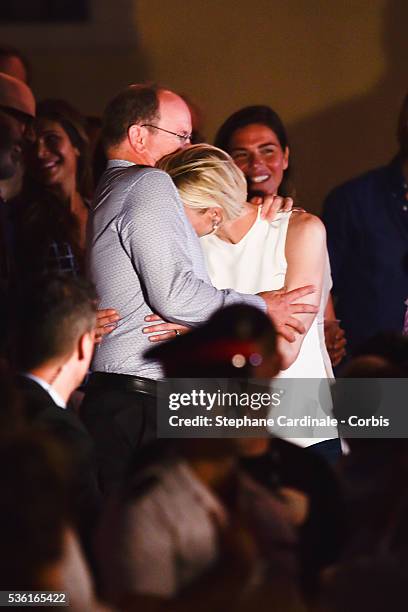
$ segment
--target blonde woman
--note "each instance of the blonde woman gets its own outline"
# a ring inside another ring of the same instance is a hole
[[[170,175],[176,186],[185,207],[186,215],[200,238],[211,280],[217,288],[231,287],[248,293],[285,288],[287,290],[306,284],[315,286],[316,291],[311,297],[311,303],[320,304],[323,280],[326,271],[327,257],[324,226],[318,218],[303,211],[279,213],[273,222],[260,219],[260,208],[246,202],[247,185],[244,176],[227,153],[210,145],[198,144],[160,159],[158,166]],[[280,337],[279,347],[282,357],[282,369],[287,377],[323,377],[332,376],[330,362],[320,343],[315,314],[296,314],[308,330],[306,335],[298,334],[296,342],[289,342]],[[149,331],[166,331],[165,323],[160,326],[149,327]]]
[[[239,291],[256,294],[261,291],[285,289],[289,290],[304,285],[313,285],[317,291],[310,297],[311,303],[319,306],[319,314],[295,314],[308,331],[305,335],[297,334],[295,342],[289,342],[279,335],[278,345],[282,361],[280,377],[285,378],[321,379],[333,377],[330,361],[325,346],[322,325],[318,325],[318,320],[323,321],[326,295],[322,296],[323,279],[328,273],[328,260],[324,226],[317,217],[303,211],[296,211],[279,213],[273,222],[261,220],[260,209],[246,202],[247,188],[245,177],[227,153],[210,145],[198,144],[160,159],[158,166],[169,174],[177,187],[188,218],[200,238],[210,278],[216,288],[231,287]],[[322,416],[318,387],[313,393],[311,412]],[[163,323],[147,327],[147,333],[175,329],[173,324]],[[303,443],[307,445],[319,440],[304,438]],[[292,404],[299,404],[299,396],[295,395]],[[336,436],[336,432],[329,430],[328,436]],[[300,401],[300,410],[304,409],[305,403]],[[309,429],[304,436],[314,435]]]

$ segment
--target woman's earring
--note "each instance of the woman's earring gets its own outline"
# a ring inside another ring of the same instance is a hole
[[[210,235],[212,235],[216,233],[219,227],[219,223],[215,220],[213,223],[212,228],[212,232],[211,230]]]

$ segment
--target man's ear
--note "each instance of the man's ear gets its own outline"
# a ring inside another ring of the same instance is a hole
[[[128,140],[131,146],[134,150],[139,151],[145,147],[146,137],[146,128],[139,126],[141,125],[133,124],[128,129]]]
[[[94,331],[90,332],[86,332],[80,336],[77,343],[78,359],[81,361],[85,360],[89,360],[91,356],[94,349]]]

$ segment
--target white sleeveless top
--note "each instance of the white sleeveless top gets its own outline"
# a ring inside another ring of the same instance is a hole
[[[279,213],[272,223],[261,219],[259,210],[254,224],[243,238],[236,245],[222,240],[215,235],[204,236],[200,239],[203,250],[209,275],[214,286],[219,289],[232,288],[240,292],[254,294],[262,291],[277,290],[284,286],[287,267],[285,252],[285,246],[289,220],[292,213]],[[305,379],[316,379],[316,387],[312,394],[313,409],[308,401],[306,412],[317,417],[324,417],[331,410],[331,402],[327,394],[324,403],[330,404],[322,407],[322,394],[318,387],[323,378],[333,378],[333,372],[325,344],[323,326],[325,308],[332,284],[328,256],[324,278],[319,311],[304,339],[296,361],[287,369],[279,373],[278,378]],[[299,416],[305,413],[305,385],[298,384],[298,393],[293,392],[293,408]],[[299,438],[292,441],[305,446],[320,441],[320,437],[313,439]],[[338,432],[320,429],[321,434],[336,437]],[[302,395],[302,402],[295,401],[295,397]],[[312,431],[305,432],[304,436],[313,435]],[[310,389],[313,384],[311,380],[306,386]]]

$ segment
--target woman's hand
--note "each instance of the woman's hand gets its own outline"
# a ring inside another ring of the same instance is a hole
[[[267,195],[263,197],[256,196],[250,199],[250,203],[257,206],[262,205],[261,215],[261,219],[264,219],[270,222],[274,220],[279,212],[290,212],[293,207],[293,199],[289,197],[283,197],[276,195]]]
[[[97,310],[96,315],[95,338],[95,344],[100,344],[104,336],[112,332],[116,327],[119,316],[115,309],[103,309],[101,310]]]
[[[147,326],[142,330],[144,334],[153,334],[157,332],[161,332],[157,335],[152,335],[148,338],[150,342],[159,342],[173,339],[179,335],[184,334],[190,331],[190,327],[174,323],[163,321],[157,314],[152,314],[145,317],[145,322],[151,322],[160,321],[160,323]]]
[[[347,343],[345,336],[345,331],[341,328],[337,319],[324,319],[324,328],[326,347],[333,367],[336,367],[343,359],[346,353],[345,347]]]

